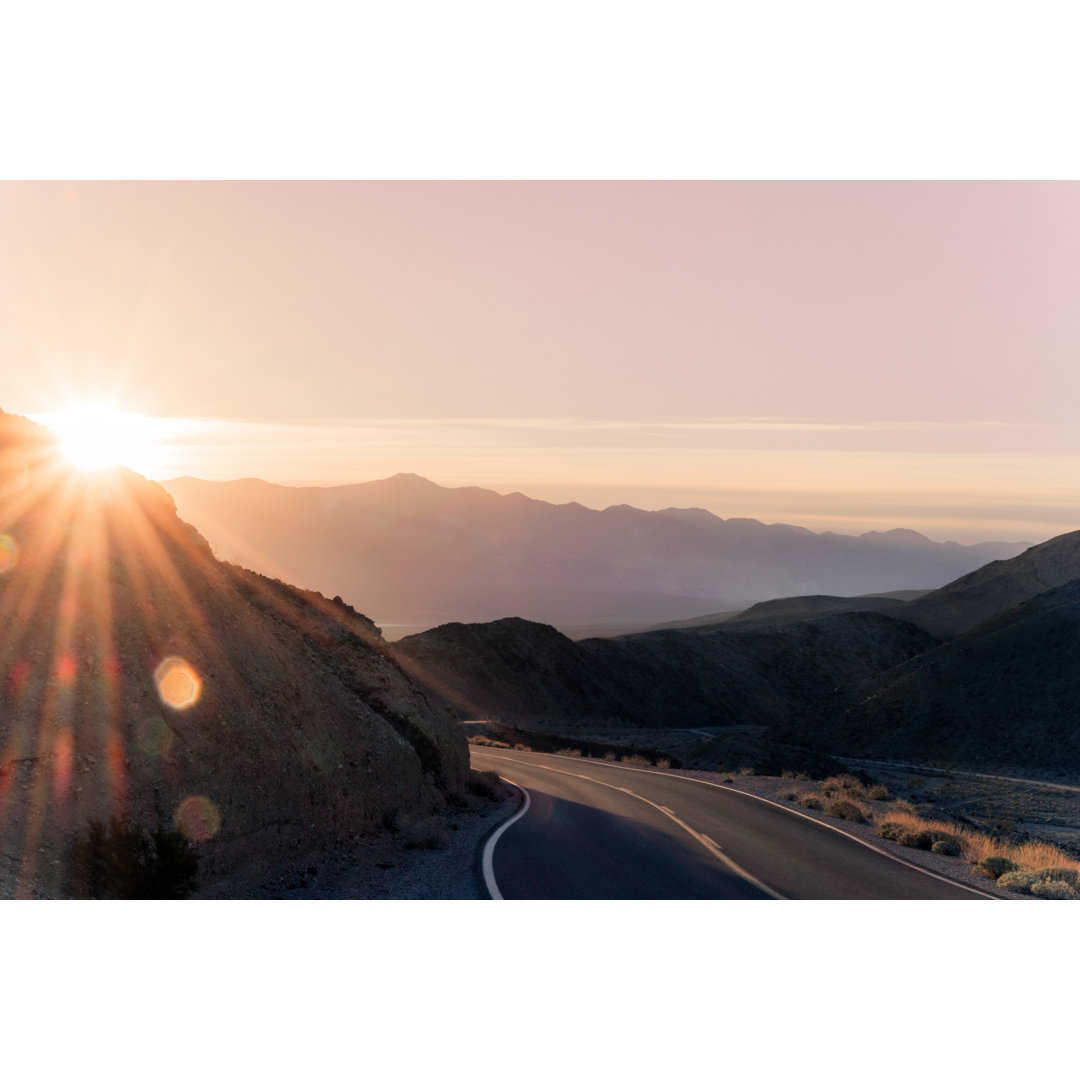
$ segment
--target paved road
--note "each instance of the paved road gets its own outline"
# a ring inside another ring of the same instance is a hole
[[[975,899],[985,895],[930,875],[788,809],[715,784],[697,782],[669,773],[558,756],[472,747],[473,768],[495,771],[528,791],[530,810],[498,837],[489,867],[498,891],[507,899]]]

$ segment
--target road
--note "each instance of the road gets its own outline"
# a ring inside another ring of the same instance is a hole
[[[529,810],[499,833],[485,856],[485,870],[493,896],[516,899],[981,899],[987,895],[928,873],[794,811],[714,783],[692,780],[668,772],[551,755],[471,747],[473,768],[496,771],[527,791]]]

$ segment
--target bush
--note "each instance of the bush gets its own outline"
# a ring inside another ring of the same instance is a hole
[[[1058,881],[1063,882],[1075,888],[1080,878],[1080,872],[1074,869],[1066,868],[1049,868],[1039,871],[1037,876],[1040,881]]]
[[[1066,882],[1059,880],[1037,880],[1031,886],[1030,890],[1032,895],[1045,899],[1074,900],[1080,900],[1080,894]]]
[[[578,748],[563,747],[555,751],[556,755],[576,758],[580,758],[582,755],[582,751]]]
[[[849,821],[859,823],[867,821],[866,817],[860,808],[854,803],[845,799],[841,799],[830,804],[825,811],[827,815]]]
[[[972,867],[972,872],[995,879],[999,878],[1002,874],[1017,870],[1017,865],[1007,858],[997,856],[991,856],[981,860]]]
[[[875,831],[878,836],[894,842],[900,842],[907,833],[906,829],[898,822],[890,821],[877,824]]]
[[[124,899],[155,900],[188,899],[198,887],[198,856],[191,844],[179,831],[163,829],[159,824],[151,833],[122,819],[112,818],[107,826],[97,821],[89,823],[86,831],[75,838],[72,847],[69,875],[69,892],[76,899]]]
[[[822,810],[823,806],[822,800],[813,795],[809,795],[799,799],[799,805],[805,808],[816,810]]]
[[[492,770],[483,771],[471,770],[467,783],[468,790],[474,794],[485,797],[494,801],[498,801],[501,795],[502,786],[498,773]]]
[[[996,879],[998,887],[1009,891],[1021,893],[1030,893],[1032,884],[1036,881],[1035,875],[1025,871],[1016,870],[1003,873]]]
[[[664,770],[669,769],[671,765],[670,759],[665,757],[660,759],[656,763],[656,768]]]
[[[959,856],[963,853],[963,847],[957,838],[947,838],[935,841],[930,848],[932,852],[946,856],[954,857]]]
[[[781,798],[787,801],[797,801],[799,798],[799,794],[795,791],[786,791],[781,794]]]
[[[874,801],[884,801],[890,799],[890,794],[888,788],[883,785],[875,785],[868,790],[867,794],[867,798]]]

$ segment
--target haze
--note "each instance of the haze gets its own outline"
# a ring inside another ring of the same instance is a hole
[[[96,400],[169,421],[144,469],[156,480],[187,474],[215,480],[250,476],[295,485],[345,484],[413,471],[444,485],[476,485],[598,507],[625,502],[648,509],[697,505],[726,517],[749,516],[848,533],[907,525],[937,539],[1038,541],[1074,528],[1080,438],[1070,420],[1080,381],[1075,355],[1080,319],[1071,295],[1080,256],[1080,186],[1073,183],[606,183],[0,183],[0,408],[36,415]]]

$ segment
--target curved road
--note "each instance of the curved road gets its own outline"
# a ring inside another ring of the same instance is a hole
[[[926,872],[785,807],[712,783],[655,770],[543,754],[471,747],[473,768],[494,771],[528,791],[529,811],[497,833],[485,852],[485,877],[494,896],[515,899],[988,899],[986,894]]]

